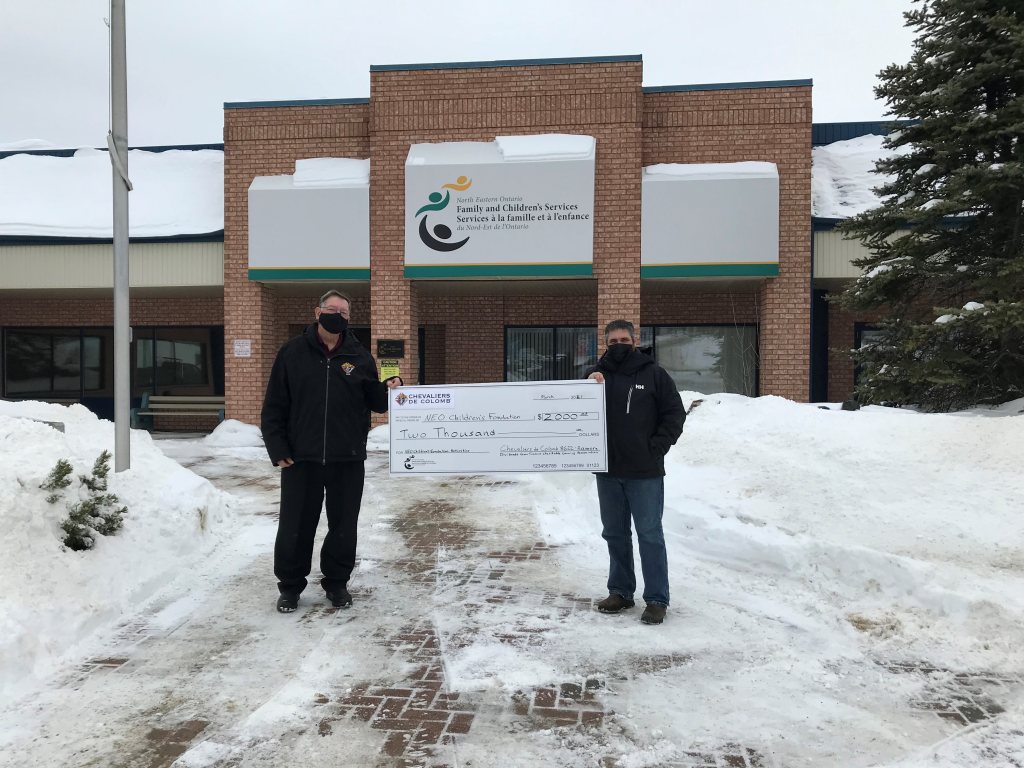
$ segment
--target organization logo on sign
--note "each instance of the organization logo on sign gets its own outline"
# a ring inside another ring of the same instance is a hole
[[[442,211],[449,205],[451,192],[447,190],[453,190],[462,192],[468,190],[472,184],[472,180],[465,176],[459,176],[456,181],[442,185],[443,194],[436,191],[429,194],[427,204],[423,206],[417,211],[416,216],[423,215],[418,228],[419,237],[424,244],[433,250],[441,252],[449,252],[457,250],[465,245],[468,241],[469,237],[453,242],[448,242],[452,236],[452,230],[446,224],[436,224],[431,228],[428,222],[428,213],[435,211]]]
[[[417,387],[417,391],[397,393],[392,401],[398,406],[403,406],[407,409],[450,409],[456,405],[452,390],[438,390],[428,389],[420,391]]]

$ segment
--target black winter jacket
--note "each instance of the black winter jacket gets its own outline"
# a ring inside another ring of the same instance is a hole
[[[371,410],[382,413],[387,411],[389,389],[379,379],[374,359],[358,342],[351,332],[345,332],[341,346],[328,357],[317,337],[318,325],[314,323],[300,336],[290,339],[279,350],[270,375],[262,410],[261,424],[263,439],[272,463],[288,457],[297,461],[335,462],[365,460]]]
[[[608,444],[609,476],[623,478],[664,477],[664,456],[681,435],[686,415],[676,386],[669,374],[650,357],[634,349],[621,365],[617,365],[605,354],[587,374],[598,371],[604,374]]]

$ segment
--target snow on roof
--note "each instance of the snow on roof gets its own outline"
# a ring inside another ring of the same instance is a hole
[[[80,148],[72,157],[19,154],[0,159],[0,236],[112,238],[112,173],[107,151]],[[128,172],[134,188],[129,197],[130,234],[134,237],[161,237],[223,231],[223,151],[208,150],[129,151]]]
[[[648,176],[669,176],[694,180],[768,178],[778,178],[777,166],[773,163],[758,161],[743,161],[728,163],[678,163],[658,164],[645,167],[643,172]]]
[[[294,187],[327,187],[367,185],[369,183],[370,159],[336,158],[322,157],[296,160],[293,181]]]
[[[592,157],[596,143],[594,137],[587,135],[557,134],[539,134],[520,136],[498,136],[494,139],[505,161],[526,161],[583,159]]]
[[[0,151],[6,152],[12,151],[47,150],[60,149],[60,147],[42,139],[27,139],[8,142],[0,142]]]
[[[824,218],[848,218],[878,206],[881,201],[873,189],[888,181],[889,177],[873,173],[876,162],[880,159],[910,152],[909,146],[894,150],[883,148],[884,136],[866,135],[852,139],[815,147],[812,151],[812,216]]]

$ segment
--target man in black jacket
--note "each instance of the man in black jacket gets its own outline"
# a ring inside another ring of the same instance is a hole
[[[685,413],[680,396],[670,375],[651,358],[635,349],[633,325],[626,320],[614,320],[605,327],[608,348],[588,377],[605,384],[609,472],[596,474],[601,519],[610,557],[608,597],[598,603],[598,611],[614,614],[634,606],[635,576],[630,518],[636,526],[644,584],[643,598],[647,604],[640,620],[647,624],[663,623],[669,602],[667,558],[662,522],[664,502],[664,456],[682,433]]]
[[[314,312],[317,322],[282,346],[273,365],[262,410],[262,434],[271,461],[282,470],[279,524],[275,546],[274,567],[280,593],[276,610],[285,613],[294,611],[309,576],[315,536],[326,492],[328,531],[321,550],[321,584],[333,606],[348,608],[352,601],[346,587],[355,563],[357,525],[363,488],[367,437],[371,422],[370,411],[386,413],[388,390],[402,384],[399,376],[380,383],[375,361],[348,329],[351,300],[333,289],[322,296]]]

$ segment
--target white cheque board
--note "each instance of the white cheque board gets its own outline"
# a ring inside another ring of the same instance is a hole
[[[390,467],[391,475],[563,471],[607,472],[606,428],[604,386],[593,381],[563,381],[402,387],[389,391]]]

